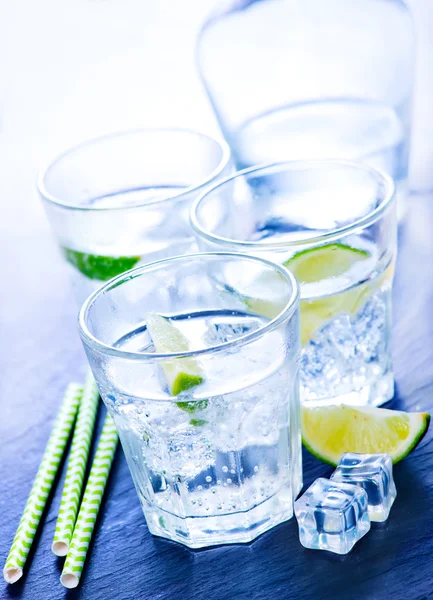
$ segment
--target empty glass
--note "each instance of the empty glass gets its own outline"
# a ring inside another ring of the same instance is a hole
[[[189,225],[189,211],[192,200],[210,184],[230,171],[230,152],[227,144],[197,132],[178,129],[146,129],[114,134],[87,142],[62,154],[39,176],[38,187],[49,219],[69,268],[77,301],[81,304],[87,296],[104,282],[136,265],[191,251],[195,242]]]
[[[117,426],[122,444],[150,531],[194,548],[216,544],[246,542],[293,515],[294,500],[302,487],[301,444],[299,409],[299,290],[296,280],[288,271],[270,262],[238,254],[216,254],[176,257],[134,269],[109,282],[86,301],[80,313],[79,329],[89,361],[103,399]],[[281,310],[271,319],[249,309],[249,302],[269,280],[277,282]]]
[[[233,175],[206,192],[195,203],[192,210],[192,223],[201,251],[236,251],[264,257],[290,269],[301,283],[301,401],[313,405],[335,404],[378,405],[390,399],[394,390],[391,355],[391,291],[396,250],[396,226],[393,182],[389,177],[367,166],[341,161],[299,161],[254,168]],[[275,281],[267,281],[267,292],[249,301],[249,306],[256,312],[271,316],[278,310],[278,286]]]
[[[221,128],[231,148],[238,167],[242,168],[282,160],[317,159],[337,158],[363,161],[390,174],[397,183],[397,191],[403,194],[407,186],[412,87],[414,67],[414,39],[411,15],[404,0],[229,0],[218,3],[203,28],[199,38],[197,53],[199,70]]]

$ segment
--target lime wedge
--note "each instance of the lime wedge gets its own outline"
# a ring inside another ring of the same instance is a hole
[[[116,257],[90,254],[81,252],[64,247],[62,249],[66,260],[81,272],[85,276],[93,280],[106,281],[134,267],[140,260],[141,256],[126,256]]]
[[[342,454],[346,452],[369,453],[388,453],[395,464],[409,454],[419,443],[427,431],[430,421],[430,415],[426,413],[410,413],[372,407],[355,407],[342,405],[336,406],[312,408],[302,407],[302,433],[304,446],[313,454],[326,463],[336,466]]]
[[[183,334],[170,320],[155,313],[149,313],[146,318],[146,324],[157,353],[175,353],[188,352],[190,348],[188,340]],[[195,358],[189,357],[181,357],[168,361],[164,361],[162,366],[167,382],[170,394],[176,396],[183,392],[200,384],[204,381],[203,372],[199,363]],[[193,412],[194,404],[202,404],[202,402],[198,403],[188,402],[180,402],[176,404],[183,410],[187,412]]]
[[[370,257],[369,252],[342,244],[336,243],[305,250],[297,253],[284,263],[285,267],[291,270],[301,285],[318,282],[343,275],[353,267],[353,265]],[[371,295],[372,290],[368,283],[364,283],[344,292],[313,300],[302,300],[300,305],[301,325],[301,345],[307,344],[318,330],[328,321],[340,314],[355,314]]]
[[[369,252],[339,243],[335,243],[303,250],[297,253],[285,262],[284,266],[291,270],[300,283],[313,283],[333,277],[337,277],[342,275],[348,271],[355,263],[370,256]]]
[[[311,300],[303,299],[300,303],[301,337],[301,345],[306,345],[327,322],[340,314],[346,314],[353,315],[357,313],[376,290],[380,288],[386,281],[392,281],[394,267],[392,263],[379,277],[355,286],[345,291]],[[371,256],[369,252],[342,244],[336,243],[300,251],[282,264],[295,275],[301,285],[312,284],[344,275],[348,271],[358,262],[366,260]],[[251,312],[270,318],[275,318],[285,305],[283,298],[284,288],[283,281],[279,273],[275,272],[258,278],[251,292],[251,297],[244,298],[244,303]]]

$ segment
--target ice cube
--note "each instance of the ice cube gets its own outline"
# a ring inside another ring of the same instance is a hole
[[[388,296],[386,293],[379,293],[370,298],[358,314],[354,324],[354,329],[357,340],[357,354],[367,363],[377,361],[382,362],[388,356],[389,352],[387,348],[389,344],[389,330],[390,326],[388,322],[390,312],[386,304]]]
[[[166,455],[168,459],[165,469],[170,479],[175,480],[180,477],[183,478],[191,478],[195,477],[208,468],[215,461],[213,447],[211,442],[206,434],[206,429],[202,428],[202,433],[197,426],[192,426],[186,429],[176,432],[169,436],[166,441]]]
[[[356,315],[338,315],[318,329],[311,340],[302,348],[300,377],[301,395],[303,401],[313,402],[330,400],[334,397],[361,391],[370,385],[375,386],[380,379],[390,368],[389,333],[389,310],[387,306],[389,299],[389,292],[380,292],[369,299]],[[356,403],[365,403],[360,397]]]
[[[207,327],[207,330],[205,334],[205,341],[207,345],[211,346],[229,342],[237,338],[247,334],[259,328],[262,324],[259,320],[254,318],[248,319],[243,318],[241,322],[234,317],[228,318],[214,319],[208,319],[206,323]]]
[[[390,456],[386,454],[370,454],[344,453],[341,458],[337,468],[331,477],[333,481],[355,484],[361,487],[366,491],[368,498],[368,510],[371,521],[377,521],[381,522],[387,520],[391,507],[397,495],[392,473],[392,461]]]
[[[370,530],[370,520],[368,512],[368,502],[366,492],[359,486],[318,478],[295,503],[295,514],[298,522],[300,542],[305,548],[327,550],[339,554],[346,554],[352,549],[356,542]]]

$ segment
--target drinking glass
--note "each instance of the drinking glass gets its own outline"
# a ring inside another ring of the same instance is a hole
[[[414,34],[411,14],[404,0],[229,0],[218,3],[204,25],[198,39],[197,60],[200,74],[221,128],[231,147],[238,169],[283,160],[316,159],[341,159],[361,161],[390,174],[397,183],[397,190],[403,198],[407,188],[411,109],[414,66]]]
[[[207,186],[230,171],[230,152],[226,143],[193,131],[177,129],[144,129],[110,135],[87,142],[64,153],[48,166],[38,179],[38,188],[50,222],[70,271],[75,295],[79,304],[105,281],[139,264],[191,251],[195,242],[189,224],[189,211],[192,200]]]
[[[136,268],[112,280],[96,292],[84,304],[79,315],[79,329],[89,362],[103,399],[117,426],[124,451],[151,533],[174,540],[193,548],[217,544],[246,542],[279,523],[292,517],[294,501],[302,486],[298,377],[299,361],[299,290],[295,278],[284,269],[268,261],[237,254],[212,253],[176,257]],[[271,319],[248,310],[248,301],[269,278],[278,282],[281,310]],[[156,318],[166,324],[161,351],[150,325]],[[175,372],[180,374],[178,380],[184,383],[182,390],[171,388],[170,377]]]
[[[301,286],[301,368],[300,373],[301,401],[308,405],[346,404],[363,405],[379,405],[392,398],[394,389],[391,354],[391,291],[396,251],[396,225],[393,181],[387,175],[361,164],[331,160],[287,162],[245,170],[230,177],[202,195],[192,207],[192,224],[201,250],[220,250],[241,252],[267,258],[291,270],[298,279]],[[274,302],[263,297],[249,303],[256,311],[266,314],[275,310]],[[275,297],[276,289],[273,281],[270,290]]]

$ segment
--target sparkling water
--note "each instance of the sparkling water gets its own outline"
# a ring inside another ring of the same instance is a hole
[[[250,346],[243,346],[241,355],[225,356],[223,361],[214,358],[206,363],[204,383],[167,401],[164,373],[156,363],[140,367],[140,384],[144,392],[139,396],[133,396],[102,388],[104,399],[115,419],[125,453],[151,533],[175,539],[193,547],[220,543],[249,541],[262,532],[292,516],[294,499],[302,487],[299,422],[299,408],[296,359],[288,368],[281,332],[274,330]],[[189,340],[191,349],[196,350],[227,342],[261,327],[267,319],[246,313],[216,310],[174,317],[175,324]],[[150,352],[154,347],[144,324],[120,339],[116,345],[124,350]]]
[[[286,160],[317,159],[333,158],[337,159],[360,160],[389,174],[396,182],[398,195],[404,198],[407,190],[408,168],[408,126],[405,121],[403,105],[401,115],[390,106],[361,99],[331,99],[290,105],[267,113],[258,115],[234,132],[225,132],[235,156],[239,168]]]
[[[192,250],[194,243],[189,225],[189,214],[190,202],[183,197],[178,201],[171,199],[169,205],[165,200],[181,193],[187,188],[178,186],[164,186],[117,191],[111,194],[88,199],[81,210],[57,211],[50,215],[54,229],[59,235],[61,248],[70,268],[73,287],[79,303],[83,302],[88,295],[110,278],[136,266],[171,256],[184,254]]]
[[[300,380],[302,401],[308,405],[318,405],[342,403],[356,405],[372,404],[379,405],[389,400],[393,395],[394,388],[393,381],[390,343],[391,291],[390,282],[385,279],[381,285],[379,276],[370,281],[377,289],[355,314],[341,313],[332,318],[316,331],[314,335],[302,348]],[[360,283],[348,289],[355,291],[365,284]],[[308,306],[309,300],[300,301]],[[332,301],[332,296],[327,297]]]
[[[337,468],[331,477],[332,481],[355,484],[361,487],[366,491],[368,498],[368,510],[371,521],[376,521],[383,522],[388,518],[390,510],[393,504],[397,494],[392,472],[392,461],[390,456],[386,454],[369,454],[345,453],[341,458]]]
[[[332,481],[319,477],[295,503],[295,512],[299,527],[299,536],[302,545],[307,548],[319,550],[327,550],[339,554],[347,554],[359,539],[363,537],[370,529],[370,521],[367,503],[367,494],[363,489],[355,485]]]
[[[393,271],[393,263],[389,256],[381,257],[375,243],[359,235],[352,235],[348,241],[350,246],[364,252],[368,257],[354,263],[343,275],[301,285],[301,360],[300,379],[301,401],[308,406],[332,405],[341,403],[355,405],[380,405],[392,398],[394,391],[391,352],[391,294]],[[271,239],[279,243],[286,241],[293,244],[299,235],[305,236],[304,229],[300,232],[283,222],[264,219],[256,228],[256,233],[250,237],[256,241]],[[262,250],[261,255],[271,260],[290,266],[290,260],[298,250],[288,245],[287,250],[281,249],[277,255],[271,250],[267,253]]]

